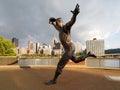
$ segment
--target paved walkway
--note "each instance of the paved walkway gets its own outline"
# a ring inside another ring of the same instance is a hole
[[[55,67],[37,67],[25,68],[21,68],[18,66],[0,66],[0,90],[120,90],[120,70],[111,70],[95,69],[91,69],[83,67],[66,67],[63,71],[63,72],[60,76],[58,80],[58,83],[55,85],[48,86],[44,85],[44,81],[45,82],[49,80],[53,77],[55,69]]]

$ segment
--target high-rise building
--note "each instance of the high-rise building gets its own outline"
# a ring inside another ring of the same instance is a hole
[[[56,37],[54,36],[52,39],[51,44],[52,50],[54,48],[56,43],[58,43],[58,41]]]
[[[95,38],[92,39],[94,40],[87,40],[86,43],[86,49],[88,53],[89,51],[94,54],[98,56],[103,55],[104,55],[104,40],[102,39],[98,40]]]
[[[63,47],[61,43],[59,42],[58,41],[56,37],[55,36],[52,38],[51,45],[52,51],[52,55],[61,55],[63,51]]]
[[[12,37],[12,42],[16,48],[17,46],[18,48],[19,39],[18,39],[14,37],[13,39]]]
[[[75,53],[83,52],[82,51],[82,44],[81,46],[80,42],[76,41],[77,42],[73,42],[75,46]]]
[[[40,46],[40,43],[36,43],[36,49],[35,47],[36,53],[38,53],[38,50]]]
[[[28,43],[28,53],[30,54],[34,54],[35,50],[35,43],[33,41],[29,40]]]

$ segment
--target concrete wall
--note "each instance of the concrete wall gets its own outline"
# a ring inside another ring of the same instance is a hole
[[[0,65],[6,65],[16,61],[17,59],[17,57],[15,56],[1,56],[0,59]],[[17,64],[17,63],[16,62],[16,64]]]
[[[19,59],[18,61],[18,65],[21,66],[32,66],[43,65],[46,66],[44,65],[49,66],[56,66],[59,60],[60,59]]]
[[[110,59],[96,58],[87,58],[85,62],[86,67],[100,68],[104,68],[117,69],[115,68],[120,69],[120,59]],[[23,67],[26,66],[41,66],[39,65],[48,66],[56,66],[59,60],[58,58],[52,59],[47,58],[49,59],[22,59],[22,58],[18,60],[18,65],[22,67],[23,65]]]
[[[104,68],[118,68],[119,70],[120,66],[120,59],[110,59],[96,58],[87,58],[86,62],[85,60],[85,64],[87,67],[91,67]]]

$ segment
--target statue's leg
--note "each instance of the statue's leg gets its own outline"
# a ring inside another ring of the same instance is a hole
[[[76,56],[72,56],[71,60],[76,63],[78,63],[85,60],[87,58],[82,56],[77,58]]]
[[[86,56],[82,57],[84,56],[76,57],[74,54],[75,48],[76,47],[72,46],[71,51],[71,60],[76,63],[78,63],[85,60]]]
[[[48,85],[56,84],[58,76],[61,74],[63,69],[68,62],[70,58],[70,55],[69,57],[68,52],[67,52],[65,53],[64,53],[62,57],[58,63],[56,71],[53,79],[46,83]]]
[[[85,60],[87,57],[92,57],[96,58],[96,56],[95,55],[90,53],[89,51],[86,55],[78,57],[78,58],[73,55],[71,58],[72,61],[76,63],[78,63]]]

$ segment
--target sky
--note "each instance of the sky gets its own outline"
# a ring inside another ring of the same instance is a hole
[[[78,16],[76,21],[71,30],[71,37],[72,41],[79,41],[85,49],[86,44],[86,40],[91,40],[94,38],[100,39],[104,39],[105,45],[105,49],[118,48],[120,48],[120,0],[0,0],[0,36],[2,36],[5,38],[11,39],[15,37],[19,39],[19,45],[22,46],[27,46],[27,44],[28,40],[32,40],[35,42],[50,44],[53,37],[54,36],[58,37],[58,33],[53,26],[48,23],[50,17],[54,17],[57,18],[61,17],[63,20],[64,25],[66,23],[71,19],[72,15],[73,14],[69,11],[74,10],[74,9],[77,3],[80,5],[80,12]]]

